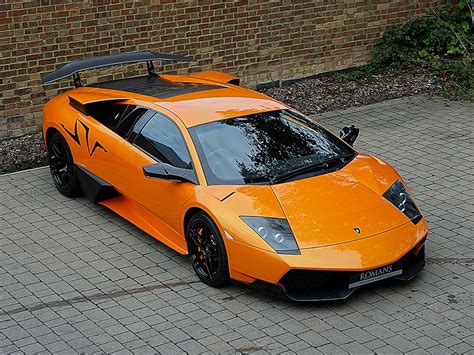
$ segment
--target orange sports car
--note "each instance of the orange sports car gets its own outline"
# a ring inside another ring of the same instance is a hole
[[[375,157],[355,151],[352,146],[359,131],[353,126],[344,127],[338,137],[307,117],[284,104],[254,91],[240,87],[238,77],[219,72],[202,72],[184,76],[157,74],[152,62],[189,60],[185,57],[142,52],[98,57],[70,63],[42,77],[45,84],[71,76],[76,87],[53,98],[44,106],[43,129],[53,181],[59,191],[69,198],[83,194],[93,202],[107,207],[179,253],[189,255],[192,266],[199,278],[210,286],[222,286],[234,280],[249,284],[272,286],[294,300],[304,301],[344,299],[361,286],[387,278],[409,280],[423,268],[425,261],[424,247],[428,229],[427,224],[402,178],[390,165]],[[85,70],[133,62],[147,62],[148,75],[104,82],[83,86],[79,73]]]

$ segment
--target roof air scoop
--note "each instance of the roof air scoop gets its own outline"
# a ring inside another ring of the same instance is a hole
[[[219,83],[228,84],[239,86],[240,84],[240,79],[236,76],[229,74],[221,72],[211,71],[206,71],[208,72],[203,72],[191,74],[190,76],[196,78],[203,79]]]

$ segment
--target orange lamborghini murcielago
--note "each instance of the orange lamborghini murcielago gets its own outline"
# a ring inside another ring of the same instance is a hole
[[[272,286],[294,300],[308,301],[346,298],[360,286],[384,279],[410,279],[422,269],[425,263],[424,246],[428,230],[427,224],[402,178],[390,165],[370,155],[356,152],[352,147],[359,130],[353,126],[345,126],[337,137],[312,120],[284,104],[254,91],[240,87],[238,77],[219,72],[203,72],[185,76],[157,74],[152,62],[189,60],[185,57],[142,52],[106,56],[72,62],[42,77],[46,84],[72,75],[76,87],[53,98],[44,106],[43,129],[53,181],[59,191],[69,198],[83,194],[93,202],[107,207],[181,254],[189,254],[190,262],[198,277],[209,286],[222,286],[234,280],[250,284]],[[146,62],[149,75],[86,85],[82,84],[79,71],[133,62]]]

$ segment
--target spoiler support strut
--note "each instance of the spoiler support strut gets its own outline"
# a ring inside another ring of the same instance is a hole
[[[149,61],[145,62],[147,63],[148,76],[153,77],[159,76],[158,75],[158,73],[157,73],[153,63],[153,61]]]
[[[80,76],[79,72],[77,72],[72,75],[73,79],[73,83],[75,87],[78,87],[83,86],[83,83]]]

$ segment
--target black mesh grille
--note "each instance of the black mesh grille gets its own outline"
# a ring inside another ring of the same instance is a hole
[[[288,292],[302,289],[318,291],[323,290],[332,290],[344,288],[347,288],[349,277],[349,272],[325,271],[301,270],[293,269],[286,273],[279,283],[283,285]]]

